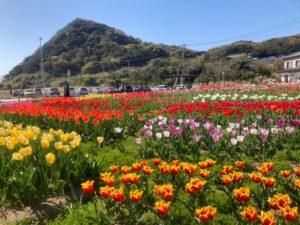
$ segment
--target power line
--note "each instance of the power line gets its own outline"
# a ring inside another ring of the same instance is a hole
[[[246,37],[258,35],[268,33],[268,32],[276,30],[300,23],[300,17],[299,17],[292,20],[279,24],[278,25],[262,29],[252,32],[237,36],[223,39],[212,41],[206,42],[202,42],[186,44],[186,46],[195,46],[212,44],[223,43],[221,42],[232,41],[238,39],[244,38]]]

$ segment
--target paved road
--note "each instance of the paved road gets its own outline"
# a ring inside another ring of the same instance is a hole
[[[33,99],[31,98],[19,98],[21,99],[15,98],[7,98],[5,99],[0,99],[0,103],[7,103],[20,102],[29,101]]]

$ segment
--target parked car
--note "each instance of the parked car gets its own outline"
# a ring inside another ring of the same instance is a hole
[[[70,87],[69,90],[70,96],[76,96],[75,89]]]
[[[157,91],[158,90],[157,86],[150,86],[151,91]]]
[[[97,94],[102,94],[102,89],[98,87],[93,87],[92,89],[91,87],[90,93]]]
[[[60,90],[59,92],[58,88],[54,87],[47,87],[49,88],[45,88],[44,94],[46,95],[44,96],[60,96]]]
[[[131,86],[132,88],[133,93],[134,92],[138,92],[142,91],[142,87],[139,85],[133,85]]]
[[[180,85],[182,84],[178,85],[174,88],[177,90],[181,90],[185,89],[184,85]]]
[[[88,89],[83,87],[79,87],[81,88],[78,88],[76,92],[77,96],[81,96],[88,95]]]
[[[158,91],[163,90],[168,90],[168,87],[165,85],[159,85],[158,87],[157,85],[157,90],[160,90]]]
[[[145,92],[151,91],[151,90],[150,86],[142,86],[142,89],[141,90]]]
[[[35,97],[35,90],[31,88],[32,89],[25,89],[24,94],[25,97]]]
[[[13,89],[10,94],[12,96],[10,97],[15,97],[24,96],[24,90],[22,89]]]
[[[111,87],[105,87],[101,89],[102,93],[106,93],[105,94],[109,93],[113,93],[117,90],[115,88]]]
[[[39,97],[37,96],[43,96],[43,93],[41,88],[36,88],[34,89],[35,95],[35,96]]]
[[[127,92],[125,93],[133,92],[133,87],[130,85],[123,85],[119,88],[118,88],[116,92],[122,93]]]

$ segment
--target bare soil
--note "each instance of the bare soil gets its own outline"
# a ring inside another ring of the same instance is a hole
[[[34,207],[27,207],[19,209],[8,209],[4,207],[0,207],[0,225],[5,225],[15,223],[29,219],[39,224],[43,224],[42,220],[49,219],[56,217],[64,208],[67,204],[71,202],[70,198],[64,197],[53,197],[55,198],[50,198]]]

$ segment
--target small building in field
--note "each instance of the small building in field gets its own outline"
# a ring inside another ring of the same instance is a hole
[[[300,51],[283,57],[284,62],[284,66],[283,70],[280,74],[281,82],[300,82]]]

